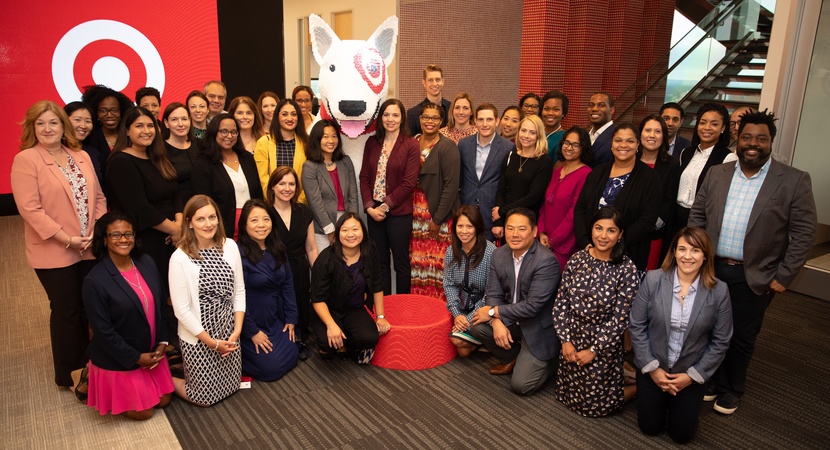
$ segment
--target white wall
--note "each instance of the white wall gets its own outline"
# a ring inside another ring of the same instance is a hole
[[[315,13],[322,18],[333,28],[333,14],[339,12],[352,11],[353,23],[353,39],[360,40],[368,39],[375,30],[383,21],[397,12],[397,1],[319,0],[284,0],[283,5],[284,19],[286,95],[289,95],[295,86],[302,84],[300,62],[300,47],[298,25],[299,19]],[[388,69],[389,81],[389,97],[395,97],[397,90],[397,61],[400,55],[396,54],[392,64]],[[311,78],[316,77],[319,68],[313,59],[313,55],[309,55],[312,63]]]

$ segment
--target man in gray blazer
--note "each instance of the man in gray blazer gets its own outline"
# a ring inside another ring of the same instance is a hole
[[[767,306],[777,292],[784,292],[803,266],[815,240],[817,216],[809,174],[785,165],[771,159],[771,145],[776,133],[773,114],[765,111],[743,114],[739,127],[737,151],[738,161],[712,167],[699,190],[690,214],[689,225],[705,228],[715,247],[715,275],[729,286],[733,313],[734,333],[724,361],[714,376],[706,400],[718,399],[713,408],[723,414],[731,414],[737,409],[739,401],[745,390],[746,375]]]
[[[494,238],[492,231],[493,224],[491,211],[495,204],[495,200],[504,160],[510,152],[514,144],[496,133],[498,125],[498,111],[494,105],[487,103],[483,103],[476,108],[476,125],[478,129],[478,133],[460,140],[458,146],[461,158],[461,171],[460,196],[462,205],[474,205],[478,207],[484,220],[487,239],[493,242]]]
[[[536,239],[537,225],[535,214],[527,208],[515,208],[508,213],[505,225],[505,237],[508,245],[496,249],[492,256],[485,296],[485,306],[477,310],[472,322],[472,332],[492,354],[502,362],[490,369],[490,373],[496,375],[512,373],[511,384],[512,390],[521,395],[529,395],[538,390],[555,371],[561,346],[553,327],[552,316],[553,301],[561,278],[557,260],[551,251],[540,245]]]

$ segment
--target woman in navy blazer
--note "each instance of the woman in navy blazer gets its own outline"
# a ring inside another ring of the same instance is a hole
[[[73,372],[73,378],[81,378],[84,382],[88,373],[88,405],[95,408],[102,415],[123,413],[126,417],[136,420],[146,420],[153,416],[154,408],[166,406],[170,401],[173,385],[165,351],[167,345],[166,304],[167,294],[163,291],[160,277],[151,256],[139,254],[134,221],[122,212],[109,212],[96,223],[92,249],[94,254],[101,259],[84,280],[83,289],[84,304],[93,333],[87,352],[90,359],[88,368]]]
[[[686,443],[694,437],[707,383],[725,356],[732,334],[732,314],[728,286],[714,277],[714,249],[703,228],[687,227],[680,230],[674,238],[661,269],[648,272],[632,305],[629,328],[637,367],[638,422],[643,434],[654,435],[665,429],[675,442]]]

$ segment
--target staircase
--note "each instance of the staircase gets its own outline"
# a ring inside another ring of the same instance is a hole
[[[690,137],[693,133],[698,109],[705,103],[719,103],[731,111],[742,106],[748,106],[757,109],[759,104],[772,24],[773,14],[762,7],[755,32],[750,34],[739,40],[719,40],[727,49],[726,55],[679,103],[683,106],[686,113],[681,129],[681,134]]]

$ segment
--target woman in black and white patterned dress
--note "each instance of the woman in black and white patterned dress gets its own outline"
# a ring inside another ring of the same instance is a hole
[[[175,393],[186,400],[201,406],[210,406],[238,391],[241,374],[241,354],[239,343],[245,312],[245,288],[240,253],[234,241],[226,237],[216,203],[206,195],[195,195],[185,206],[181,240],[170,261],[169,278],[172,303],[179,324],[178,331],[183,357],[184,379],[174,378]]]
[[[601,417],[616,411],[636,393],[636,386],[623,386],[623,333],[627,326],[631,304],[638,290],[639,278],[635,264],[624,254],[621,215],[616,209],[605,207],[596,212],[591,222],[592,245],[574,254],[567,263],[553,310],[553,324],[562,345],[557,377],[557,398],[570,409],[586,417]]]

